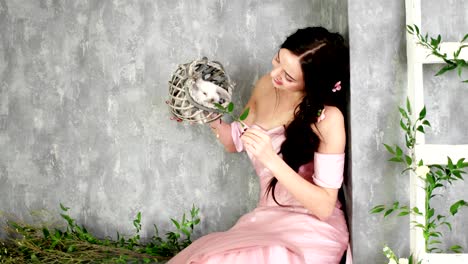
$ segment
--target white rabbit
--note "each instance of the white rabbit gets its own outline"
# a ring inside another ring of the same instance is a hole
[[[198,103],[204,106],[215,109],[214,102],[222,105],[230,101],[230,97],[227,91],[221,87],[211,82],[203,80],[202,78],[198,78],[192,87],[191,91],[191,95],[194,100]]]

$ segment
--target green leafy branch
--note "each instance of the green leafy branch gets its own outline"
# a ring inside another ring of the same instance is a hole
[[[190,212],[191,220],[187,219],[185,212],[183,215],[181,221],[171,218],[171,221],[176,228],[176,232],[170,232],[166,233],[166,242],[159,236],[159,232],[155,224],[154,226],[155,230],[155,235],[152,242],[146,247],[147,251],[153,253],[157,255],[170,257],[175,255],[175,254],[191,244],[191,235],[195,226],[200,223],[200,218],[198,217],[199,209],[193,206]]]
[[[398,258],[394,252],[393,253],[392,249],[387,246],[384,246],[383,250],[383,254],[387,257],[387,259],[391,261],[388,263],[392,263],[399,264],[408,263],[412,264],[415,260],[412,254],[410,256],[408,259]],[[420,260],[416,263],[418,264],[422,263],[422,260]]]
[[[220,104],[216,103],[214,104],[221,112],[225,114],[229,114],[233,119],[234,120],[239,122],[242,126],[243,127],[247,127],[247,126],[243,121],[248,117],[250,109],[247,107],[242,113],[239,117],[234,116],[233,114],[234,108],[234,104],[231,102],[225,107]]]
[[[425,190],[426,195],[425,200],[426,213],[425,218],[425,225],[421,227],[419,223],[415,223],[415,225],[422,228],[424,237],[426,242],[426,252],[443,252],[433,244],[441,244],[440,238],[442,237],[442,233],[437,230],[442,226],[447,226],[451,232],[452,228],[447,216],[440,214],[436,214],[435,210],[431,205],[430,201],[439,194],[435,194],[434,191],[439,188],[446,188],[448,183],[451,185],[454,181],[463,180],[462,174],[466,173],[463,170],[468,164],[464,162],[463,158],[454,163],[448,156],[447,166],[435,165],[429,165],[430,171],[426,174],[424,191]],[[468,204],[463,200],[459,200],[450,206],[450,215],[455,216],[459,209]],[[462,247],[458,245],[454,245],[448,249],[457,253],[461,252]]]
[[[468,38],[468,34],[465,35],[460,42],[461,44],[459,48],[453,53],[453,59],[449,59],[447,54],[442,52],[440,49],[440,45],[442,41],[440,33],[436,38],[432,37],[429,37],[427,33],[424,35],[420,30],[417,25],[407,25],[407,32],[412,35],[416,36],[418,39],[418,44],[423,46],[431,51],[431,54],[442,59],[446,64],[435,74],[438,76],[443,74],[448,71],[457,70],[458,75],[461,79],[462,70],[465,68],[468,68],[468,61],[459,58],[462,49],[468,47],[468,44],[463,44]],[[464,83],[468,83],[468,79],[463,81]]]
[[[96,238],[83,226],[78,225],[74,219],[67,214],[69,208],[59,204],[62,211],[60,215],[67,223],[66,229],[50,229],[46,227],[40,227],[14,221],[8,221],[5,228],[10,235],[8,239],[0,239],[0,263],[101,263],[148,263],[169,259],[191,243],[191,235],[195,225],[199,224],[200,220],[198,216],[199,209],[193,206],[190,212],[191,220],[187,219],[184,214],[181,221],[170,219],[176,228],[175,232],[166,232],[166,239],[161,238],[155,225],[155,234],[146,244],[140,243],[141,215],[139,211],[133,222],[136,232],[132,237],[126,238],[117,233],[117,240]]]
[[[425,133],[425,127],[431,127],[430,123],[426,118],[426,108],[424,107],[420,112],[415,122],[411,120],[412,110],[408,98],[406,101],[406,108],[399,107],[400,117],[400,127],[404,131],[406,147],[404,151],[398,144],[393,147],[384,143],[385,148],[392,156],[389,161],[403,164],[406,168],[401,173],[411,170],[417,174],[424,182],[425,198],[425,208],[424,223],[412,221],[413,226],[422,229],[425,240],[426,252],[442,252],[436,245],[441,243],[440,239],[444,235],[438,230],[442,226],[447,226],[451,232],[452,229],[448,216],[441,214],[436,214],[435,210],[431,205],[431,200],[440,194],[435,194],[434,191],[439,188],[446,188],[449,183],[450,185],[457,180],[463,180],[464,168],[468,167],[468,163],[462,158],[455,163],[448,157],[447,165],[434,165],[424,166],[423,161],[417,162],[414,151],[417,133]],[[405,205],[403,206],[397,201],[390,206],[378,205],[372,208],[370,212],[375,214],[382,213],[386,217],[396,212],[398,216],[403,216],[413,214],[423,216],[421,210],[417,207],[410,208]],[[451,217],[455,215],[461,207],[468,207],[468,203],[463,200],[459,200],[450,206],[450,211]],[[448,249],[454,252],[460,252],[463,248],[457,244]]]
[[[411,169],[415,170],[417,166],[413,164],[416,158],[415,156],[414,149],[416,141],[416,133],[418,132],[425,133],[425,127],[431,127],[430,122],[426,118],[426,114],[427,112],[425,107],[420,111],[417,120],[413,123],[411,118],[412,114],[412,110],[408,97],[406,103],[406,109],[402,107],[399,107],[400,117],[400,128],[404,131],[405,139],[405,144],[408,152],[406,155],[403,151],[397,144],[395,147],[385,144],[384,145],[388,152],[394,156],[388,160],[392,162],[403,163],[408,167],[402,173],[407,171]],[[422,165],[421,162],[418,165]]]

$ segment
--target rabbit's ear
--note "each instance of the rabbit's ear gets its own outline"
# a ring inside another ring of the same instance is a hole
[[[226,102],[230,102],[231,101],[231,97],[229,93],[224,89],[220,87],[219,87],[216,92],[219,94],[220,98],[224,99]]]

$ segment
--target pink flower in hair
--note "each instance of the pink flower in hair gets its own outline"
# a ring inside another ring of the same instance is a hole
[[[339,81],[334,85],[334,89],[333,87],[332,92],[340,91],[341,89],[341,81]]]

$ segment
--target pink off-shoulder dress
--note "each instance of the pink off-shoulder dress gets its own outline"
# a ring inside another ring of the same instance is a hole
[[[232,228],[225,232],[212,233],[200,238],[169,261],[170,264],[202,263],[207,264],[257,263],[280,264],[292,263],[325,264],[338,264],[348,245],[349,236],[344,214],[338,201],[330,218],[326,221],[321,221],[306,209],[278,182],[275,192],[275,197],[280,204],[289,206],[285,207],[278,206],[273,200],[271,195],[265,196],[264,194],[272,175],[270,171],[257,162],[251,157],[252,162],[259,177],[261,190],[260,200],[257,207],[253,211],[242,216]],[[340,188],[343,180],[344,154],[327,154],[315,153],[313,161],[300,167],[299,174],[311,183],[328,188]],[[274,148],[277,152],[285,139],[283,126],[266,131],[256,125],[252,125],[262,130],[270,136]],[[234,121],[231,126],[232,137],[236,147],[239,152],[244,150],[240,137],[241,131],[240,124]],[[351,263],[349,253],[347,263]]]

